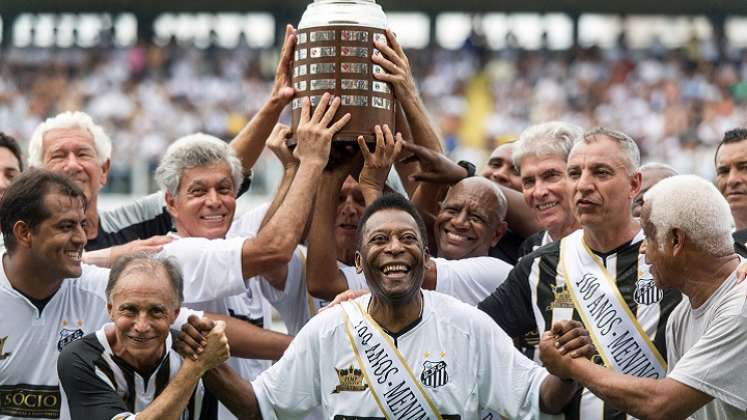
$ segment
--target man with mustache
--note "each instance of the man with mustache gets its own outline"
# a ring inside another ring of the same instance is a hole
[[[667,354],[664,336],[667,318],[682,296],[675,290],[662,291],[653,284],[647,265],[638,252],[644,237],[640,225],[631,215],[631,202],[640,189],[639,152],[635,142],[623,133],[603,128],[588,131],[571,150],[567,164],[567,175],[572,186],[573,212],[582,228],[561,240],[542,247],[522,258],[502,285],[478,306],[488,314],[512,337],[521,337],[535,329],[540,335],[551,329],[553,322],[562,319],[578,319],[580,311],[591,334],[600,340],[613,334],[631,336],[652,349],[647,360],[648,365],[659,372],[666,369],[660,356]],[[566,419],[603,420],[606,415],[623,416],[585,390],[566,411]],[[610,352],[612,341],[596,351]]]

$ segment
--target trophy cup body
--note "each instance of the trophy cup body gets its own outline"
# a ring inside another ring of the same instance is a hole
[[[373,77],[375,73],[385,71],[371,61],[372,55],[381,53],[374,47],[374,40],[386,40],[385,30],[387,26],[386,17],[380,6],[372,0],[316,0],[307,7],[298,27],[296,47],[294,53],[292,82],[296,92],[292,104],[292,131],[297,129],[304,98],[309,97],[313,108],[317,105],[323,94],[327,92],[341,99],[341,105],[335,117],[335,121],[347,112],[351,114],[351,121],[333,137],[333,155],[335,150],[357,148],[356,141],[359,136],[363,136],[367,142],[375,142],[374,126],[386,124],[394,131],[396,107],[392,86]]]

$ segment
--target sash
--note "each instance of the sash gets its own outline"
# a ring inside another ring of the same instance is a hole
[[[346,314],[346,330],[351,347],[378,407],[388,420],[404,419],[443,420],[441,415],[425,390],[416,378],[407,362],[388,336],[383,333],[378,325],[356,301],[348,301],[341,304]]]
[[[611,275],[600,260],[583,241],[583,231],[579,230],[561,240],[559,269],[564,276],[565,286],[595,345],[606,366],[622,373],[642,377],[661,379],[666,376],[667,368],[666,363],[641,326],[621,295]]]

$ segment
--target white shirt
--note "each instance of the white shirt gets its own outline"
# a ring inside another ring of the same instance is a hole
[[[457,260],[449,260],[442,258],[430,258],[435,263],[437,277],[435,290],[453,297],[465,303],[475,306],[493,292],[507,277],[513,267],[500,259],[485,256],[468,258]],[[339,269],[345,277],[350,290],[364,290],[368,289],[363,273],[357,273],[355,267],[346,266]]]
[[[38,417],[55,418],[59,416],[61,400],[56,364],[60,349],[69,343],[97,330],[110,320],[107,312],[105,290],[110,270],[83,264],[81,277],[63,280],[61,286],[41,312],[23,295],[12,287],[4,271],[0,270],[0,375],[0,420],[40,418]],[[174,326],[178,328],[185,323],[190,314],[203,314],[182,310]]]
[[[484,313],[453,298],[431,291],[423,291],[424,305],[422,318],[418,323],[396,338],[395,343],[418,379],[428,363],[444,362],[446,374],[442,383],[426,389],[442,415],[460,415],[462,419],[478,419],[478,407],[485,407],[512,418],[526,419],[539,417],[539,388],[548,373],[514,349],[511,339]],[[343,310],[338,306],[318,314],[300,331],[282,359],[252,382],[264,419],[297,419],[311,408],[321,405],[325,419],[335,415],[384,418],[368,389],[335,391],[341,383],[336,369],[360,368],[348,341]],[[359,302],[366,308],[370,295],[359,297]]]
[[[699,420],[730,420],[747,419],[747,305],[745,301],[747,294],[747,281],[737,285],[733,273],[705,303],[696,309],[691,308],[689,299],[685,296],[672,313],[668,321],[666,335],[669,366],[669,378],[685,384],[713,397],[712,401],[693,414],[691,418]]]
[[[465,303],[475,306],[492,293],[507,277],[513,266],[497,258],[484,256],[455,260],[447,260],[443,258],[430,258],[436,265],[437,274],[436,291],[452,296]]]

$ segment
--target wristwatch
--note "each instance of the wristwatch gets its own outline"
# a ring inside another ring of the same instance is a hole
[[[476,168],[474,164],[470,162],[465,160],[462,160],[456,163],[463,168],[467,171],[467,177],[470,177],[475,176],[476,172]]]

